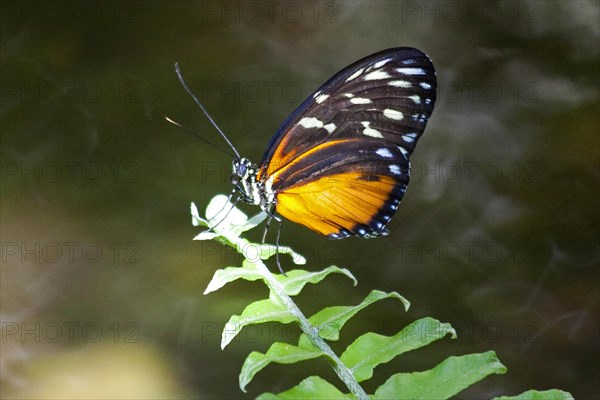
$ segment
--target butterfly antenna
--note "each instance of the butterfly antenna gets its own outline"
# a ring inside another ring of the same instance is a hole
[[[210,145],[228,155],[233,158],[235,156],[230,152],[218,146],[211,142],[210,142],[199,135],[193,130],[173,120],[168,117],[165,117],[166,121],[167,121],[180,128],[195,136],[202,141]]]
[[[188,87],[183,78],[180,71],[178,63],[175,63],[175,70],[178,77],[183,87],[194,100],[211,123],[221,135],[234,152],[237,158],[241,158],[241,156],[228,138],[215,122],[209,114],[204,106],[192,92]]]

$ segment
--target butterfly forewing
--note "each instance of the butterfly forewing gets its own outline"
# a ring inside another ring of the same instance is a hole
[[[397,48],[384,51],[360,60],[341,71],[323,85],[311,96],[283,123],[269,144],[261,164],[261,168],[269,168],[261,174],[271,175],[276,169],[286,165],[308,149],[326,141],[336,138],[363,135],[384,139],[402,147],[410,155],[425,126],[434,106],[436,94],[436,80],[434,68],[428,57],[420,51],[412,48]]]
[[[394,213],[404,193],[409,177],[409,159],[434,107],[436,91],[436,80],[434,68],[428,57],[418,50],[410,48],[398,48],[384,51],[362,59],[341,71],[323,85],[297,109],[279,129],[269,145],[261,164],[258,179],[269,184],[277,199],[276,210],[285,217],[302,224],[321,234],[334,238],[356,235],[368,237],[386,234],[385,225]]]

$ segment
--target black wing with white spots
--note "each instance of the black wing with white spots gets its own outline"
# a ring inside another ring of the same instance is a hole
[[[412,48],[393,48],[372,55],[358,61],[342,70],[325,83],[311,96],[302,103],[281,126],[270,142],[261,163],[262,175],[267,176],[296,159],[302,154],[327,141],[362,136],[397,145],[405,156],[409,157],[422,133],[433,110],[436,97],[436,77],[433,65],[429,58],[422,51]]]
[[[276,210],[284,216],[331,238],[341,238],[353,235],[371,237],[387,234],[385,226],[395,212],[409,182],[409,158],[425,128],[433,109],[436,98],[436,78],[434,68],[429,58],[419,50],[411,48],[395,48],[371,55],[345,68],[324,84],[297,109],[281,126],[269,144],[259,169],[258,178],[277,199]]]

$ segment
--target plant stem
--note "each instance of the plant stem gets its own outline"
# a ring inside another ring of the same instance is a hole
[[[369,400],[369,396],[355,379],[352,373],[333,351],[323,338],[320,337],[318,331],[308,320],[273,275],[263,262],[255,263],[266,279],[269,287],[290,312],[298,319],[302,330],[309,338],[313,344],[329,357],[333,362],[333,367],[337,375],[345,384],[350,391],[357,399],[364,400]]]

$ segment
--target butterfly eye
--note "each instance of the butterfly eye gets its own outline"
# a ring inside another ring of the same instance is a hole
[[[236,170],[235,172],[237,176],[242,177],[243,177],[246,175],[247,171],[247,165],[242,163],[241,163],[237,165]]]
[[[241,180],[242,180],[246,177],[248,169],[248,166],[243,162],[239,161],[235,161],[233,164],[233,172],[230,178],[231,181],[233,185],[237,186]]]

